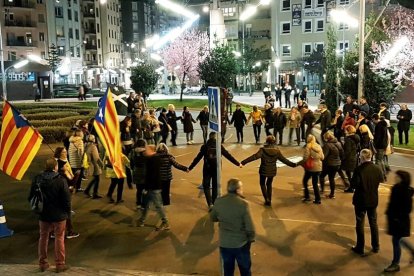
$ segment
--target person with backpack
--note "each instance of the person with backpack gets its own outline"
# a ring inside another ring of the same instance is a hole
[[[49,268],[48,257],[48,251],[49,233],[53,231],[55,235],[55,264],[57,273],[65,271],[69,268],[66,265],[65,246],[64,242],[65,238],[66,220],[70,217],[71,209],[71,204],[70,193],[66,181],[58,172],[58,161],[54,158],[48,158],[45,164],[45,168],[44,172],[38,175],[33,179],[28,200],[32,202],[33,198],[41,196],[43,204],[41,208],[38,208],[40,237],[38,245],[39,263],[39,268],[42,273]]]
[[[209,135],[209,139],[206,144],[202,145],[199,152],[191,164],[188,168],[190,172],[198,163],[202,159],[204,159],[203,172],[203,179],[202,183],[207,204],[210,210],[213,205],[217,197],[218,190],[217,183],[217,165],[216,136],[216,132],[211,132]],[[242,165],[221,145],[221,154],[225,157],[236,166]],[[212,193],[210,190],[210,182],[212,182]]]
[[[322,148],[324,156],[323,167],[322,172],[320,176],[320,182],[321,192],[323,193],[324,190],[325,178],[328,174],[328,176],[330,187],[330,194],[326,197],[330,199],[335,199],[335,175],[339,170],[341,165],[341,161],[344,156],[344,152],[341,143],[337,140],[332,132],[328,130],[323,137],[325,142]]]
[[[258,159],[261,159],[259,170],[261,191],[265,201],[264,204],[266,206],[271,206],[272,194],[272,185],[274,177],[276,177],[277,173],[277,169],[276,162],[279,160],[285,164],[291,167],[296,167],[296,164],[292,162],[285,158],[279,149],[276,145],[276,139],[273,135],[269,135],[266,139],[266,144],[260,148],[258,152],[243,160],[241,163],[243,166],[249,163]]]

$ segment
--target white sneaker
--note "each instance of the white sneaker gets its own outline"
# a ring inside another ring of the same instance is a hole
[[[191,141],[187,141],[187,144],[190,145],[191,143]]]

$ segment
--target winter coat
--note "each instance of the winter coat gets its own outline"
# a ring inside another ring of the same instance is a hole
[[[266,110],[265,109],[265,114],[264,116],[266,127],[271,128],[273,128],[273,123],[274,119],[273,112],[271,108],[270,108]]]
[[[69,145],[68,156],[71,167],[74,168],[78,169],[84,167],[82,166],[82,162],[84,151],[84,144],[82,138],[78,136],[71,136],[69,139],[70,144]]]
[[[411,110],[407,109],[405,110],[399,110],[398,114],[397,115],[397,119],[399,120],[397,125],[398,129],[405,130],[409,130],[410,128],[410,122],[412,118],[412,114]]]
[[[353,103],[347,104],[349,103],[345,103],[343,107],[343,113],[345,116],[349,113],[352,113],[354,109],[358,108],[356,107],[358,106]]]
[[[336,123],[330,126],[332,127],[329,128],[333,128],[334,136],[338,139],[340,139],[343,135],[344,133],[342,128],[344,120],[344,117],[342,115],[337,118],[336,119]]]
[[[184,133],[189,133],[194,132],[193,123],[197,123],[196,122],[193,118],[190,112],[186,111],[187,112],[183,112],[181,118],[182,118],[181,121],[183,123],[184,127]]]
[[[103,163],[99,155],[97,145],[94,143],[89,142],[86,147],[85,151],[88,159],[89,166],[88,171],[88,175],[94,175],[94,176],[102,174]]]
[[[172,129],[172,130],[176,131],[178,130],[177,123],[178,120],[181,120],[181,117],[177,117],[175,111],[168,111],[167,115],[168,123]]]
[[[188,170],[186,166],[182,165],[175,160],[175,157],[170,154],[164,153],[157,153],[160,157],[160,162],[161,162],[159,174],[160,174],[161,181],[170,181],[173,179],[171,167],[172,166],[180,170],[184,171]]]
[[[270,177],[274,177],[277,173],[277,169],[276,162],[279,160],[285,164],[291,167],[295,167],[297,165],[284,157],[279,148],[273,145],[265,145],[264,147],[260,148],[258,152],[243,160],[241,163],[243,165],[261,158],[261,163],[259,169],[259,174],[263,176]]]
[[[388,223],[388,234],[399,237],[406,237],[410,236],[411,231],[410,226],[410,214],[412,210],[412,198],[414,193],[414,189],[408,186],[398,183],[393,186],[391,190],[390,200],[387,208],[386,212]]]
[[[203,109],[196,118],[196,120],[200,122],[200,125],[208,125],[209,121],[209,112],[205,112]]]
[[[341,166],[342,170],[349,171],[354,171],[357,165],[357,153],[359,152],[360,146],[360,139],[358,135],[355,134],[351,135],[345,136],[343,148],[344,154],[344,158],[343,158]]]
[[[129,157],[131,169],[132,170],[133,182],[137,185],[144,185],[145,181],[146,165],[146,157],[144,156],[145,148],[145,147],[141,148],[137,147],[132,150]]]
[[[233,113],[232,118],[230,124],[233,124],[234,122],[234,126],[237,128],[243,128],[245,124],[247,121],[247,119],[244,112],[240,109],[238,110],[236,109]]]
[[[325,133],[329,129],[331,125],[331,121],[332,119],[331,114],[329,110],[325,110],[325,111],[321,113],[319,118],[315,123],[315,124],[319,124],[320,122],[320,127],[322,132]]]
[[[305,113],[303,111],[303,114],[301,122],[303,124],[305,124],[309,126],[313,125],[314,121],[315,123],[315,118],[314,114],[310,109],[309,111]]]
[[[144,185],[144,189],[149,190],[162,190],[161,174],[159,173],[161,168],[161,157],[159,154],[155,154],[150,156],[146,156],[145,160],[146,164],[145,180]]]
[[[207,140],[206,144],[202,145],[199,152],[189,167],[189,170],[192,170],[198,163],[203,157],[204,159],[203,174],[207,172],[215,172],[217,169],[217,161],[216,157],[214,158],[209,158],[208,153],[212,152],[216,154],[216,139],[210,139],[208,140]],[[221,144],[221,155],[225,157],[236,166],[239,166],[240,164]]]
[[[317,144],[311,148],[305,147],[303,158],[301,162],[299,162],[299,165],[304,165],[307,160],[308,160],[309,156],[313,159],[313,166],[312,168],[308,168],[305,170],[312,172],[321,172],[323,167],[323,163],[321,162],[325,159],[324,154],[322,148]]]
[[[167,116],[161,113],[158,118],[158,120],[160,123],[160,124],[161,132],[160,130],[161,135],[168,135],[169,131],[168,125],[168,121]]]
[[[382,121],[378,122],[375,128],[374,141],[374,145],[377,150],[382,149],[386,149],[388,145],[388,131],[387,124],[385,121]]]
[[[142,138],[142,133],[141,118],[136,115],[137,114],[132,114],[131,117],[131,126],[130,128],[131,134],[136,136],[136,138]]]
[[[351,125],[355,127],[356,123],[354,118],[350,117],[345,117],[345,118],[342,124],[342,129],[344,130],[346,126]]]
[[[70,218],[71,204],[71,196],[69,190],[68,185],[66,181],[59,173],[51,171],[46,171],[36,176],[34,179],[33,179],[28,200],[30,201],[33,196],[38,182],[40,185],[44,201],[43,209],[39,216],[39,221],[50,222],[58,222],[63,221]]]
[[[323,146],[324,160],[324,165],[329,166],[340,166],[341,164],[341,159],[342,159],[344,155],[344,151],[340,142],[335,138],[332,139],[332,140],[325,142]]]
[[[301,117],[299,111],[294,117],[293,119],[291,114],[289,114],[288,119],[288,120],[287,124],[289,128],[298,128],[300,127]]]
[[[351,180],[351,186],[355,191],[353,197],[353,205],[358,208],[376,208],[378,205],[378,189],[380,182],[384,181],[384,176],[382,171],[380,167],[371,162],[365,162],[358,166],[355,170]]]
[[[280,114],[274,113],[274,129],[277,130],[282,130],[286,127],[287,121],[286,115],[282,112],[278,113]]]

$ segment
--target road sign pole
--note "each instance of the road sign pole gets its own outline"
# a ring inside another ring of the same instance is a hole
[[[221,197],[221,168],[222,164],[221,157],[222,157],[221,152],[221,139],[222,141],[221,132],[221,127],[222,123],[221,112],[220,88],[218,90],[217,96],[218,102],[217,100],[218,110],[217,114],[218,118],[218,131],[216,137],[216,145],[217,165],[217,185],[218,197]]]
[[[208,87],[208,96],[209,118],[209,123],[210,129],[216,133],[216,140],[217,172],[217,184],[218,196],[221,196],[221,119],[220,96],[220,87]]]

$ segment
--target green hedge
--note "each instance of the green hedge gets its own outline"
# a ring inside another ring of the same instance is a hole
[[[64,126],[70,129],[76,122],[78,120],[84,120],[88,121],[93,116],[85,115],[87,116],[81,115],[74,115],[76,116],[71,116],[63,118],[52,120],[34,120],[28,121],[35,127],[52,126],[56,126],[56,127],[60,126]]]
[[[79,116],[79,113],[78,112],[68,111],[62,111],[58,112],[50,112],[44,113],[46,112],[31,114],[24,114],[25,117],[31,122],[38,120],[55,120],[69,117],[78,116]]]
[[[45,126],[37,128],[40,133],[43,137],[43,143],[49,143],[47,144],[53,143],[57,143],[62,142],[66,135],[66,130],[67,132],[70,128],[62,126],[57,126],[59,127],[53,126]]]

